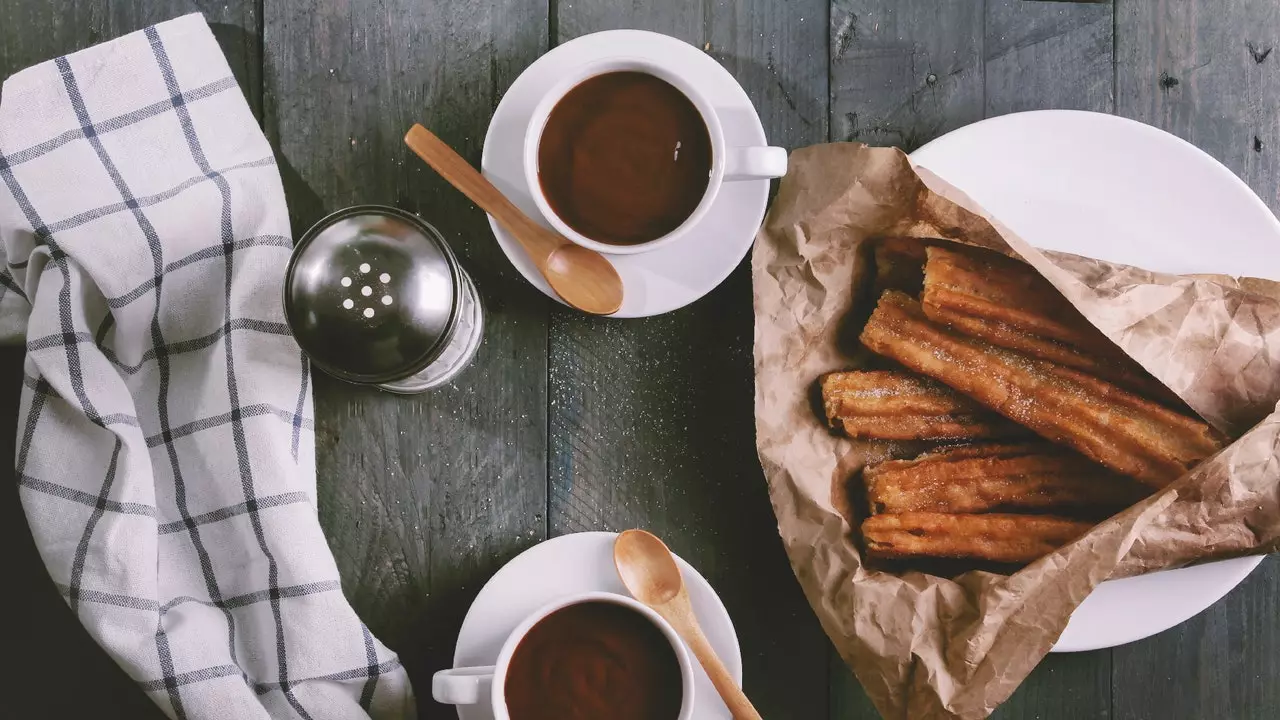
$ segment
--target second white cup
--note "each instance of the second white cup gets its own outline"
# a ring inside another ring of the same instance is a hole
[[[680,711],[677,720],[692,720],[694,704],[694,678],[692,660],[684,644],[671,626],[653,610],[629,597],[607,592],[587,592],[568,596],[544,606],[531,614],[514,629],[503,644],[495,665],[449,669],[438,672],[433,677],[432,690],[433,698],[438,702],[457,705],[488,704],[491,708],[495,720],[511,720],[506,700],[505,683],[512,658],[521,642],[532,628],[554,612],[580,603],[597,602],[613,603],[628,608],[652,622],[669,642],[678,662],[682,685]]]

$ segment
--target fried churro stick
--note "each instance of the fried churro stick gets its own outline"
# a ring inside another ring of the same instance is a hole
[[[978,443],[946,446],[934,449],[917,456],[916,460],[931,458],[944,458],[948,460],[957,460],[970,458],[987,457],[997,458],[1022,456],[1040,449],[1056,447],[1037,438],[1028,442],[1018,443]]]
[[[820,379],[825,411],[831,427],[842,427],[849,437],[903,440],[983,439],[1013,437],[1028,434],[1026,430],[944,385],[930,379],[904,372],[888,371],[854,371],[831,373]]]
[[[942,382],[1053,441],[1069,445],[1096,462],[1155,487],[1163,487],[1223,446],[1221,437],[1201,421],[1176,412],[1084,373],[988,344],[932,322],[925,317],[919,302],[899,292],[889,291],[882,295],[860,338],[870,350],[889,357],[907,367]]]
[[[938,246],[926,248],[927,256],[921,298],[925,316],[989,343],[1086,372],[1171,405],[1181,404],[1177,398],[1100,332],[1031,266],[996,253],[975,249],[959,250]]]
[[[872,513],[899,513],[917,511],[972,513],[1000,510],[1040,510],[1063,508],[1115,511],[1127,506],[1150,494],[1151,489],[1130,478],[1118,475],[1065,448],[1042,442],[1022,445],[974,445],[967,448],[926,454],[914,460],[891,460],[868,466],[862,472]]]
[[[923,557],[975,559],[1001,563],[1028,563],[1053,551],[1082,535],[1091,527],[1091,523],[1044,515],[984,514],[978,515],[923,512],[875,515],[863,521],[862,531],[868,553],[872,558],[887,559],[919,558]]]

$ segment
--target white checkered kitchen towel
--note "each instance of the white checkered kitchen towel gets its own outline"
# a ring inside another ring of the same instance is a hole
[[[307,368],[283,321],[280,287],[292,241],[282,189],[271,151],[203,18],[190,15],[18,73],[4,84],[0,97],[0,228],[5,256],[0,330],[17,340],[26,321],[27,354],[16,463],[22,502],[48,571],[87,629],[165,711],[177,718],[316,718],[401,717],[412,713],[412,693],[397,657],[374,639],[348,605],[316,514],[312,405]]]

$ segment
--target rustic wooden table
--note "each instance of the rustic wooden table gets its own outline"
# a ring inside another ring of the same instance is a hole
[[[565,311],[523,282],[495,245],[482,214],[406,153],[399,139],[413,121],[422,121],[476,162],[490,114],[516,75],[551,46],[585,33],[623,27],[653,29],[692,42],[731,70],[756,102],[771,142],[792,147],[838,139],[915,148],[933,137],[984,117],[1037,108],[1077,108],[1116,113],[1162,127],[1201,146],[1241,176],[1275,209],[1280,209],[1280,55],[1280,5],[1273,0],[1116,0],[1111,4],[1004,0],[720,0],[643,2],[621,0],[0,0],[0,75],[187,12],[204,11],[277,152],[297,232],[331,209],[361,202],[388,203],[419,212],[441,228],[477,281],[490,314],[486,340],[473,367],[451,388],[416,397],[395,397],[316,377],[320,510],[349,598],[377,635],[401,654],[417,685],[424,717],[452,717],[428,699],[431,673],[448,665],[464,611],[485,580],[510,557],[550,536],[585,530],[650,527],[705,574],[721,594],[741,634],[748,691],[767,718],[873,717],[875,713],[824,637],[786,563],[753,447],[750,281],[745,263],[717,290],[685,310],[638,322],[597,320]],[[1003,718],[1274,718],[1280,715],[1280,562],[1270,558],[1243,585],[1201,616],[1156,637],[1112,650],[1048,657],[996,716]],[[43,571],[13,489],[3,495],[0,535],[6,551],[4,714],[29,704],[18,717],[154,717],[159,713],[83,632]],[[0,439],[13,442],[22,352],[0,353]]]

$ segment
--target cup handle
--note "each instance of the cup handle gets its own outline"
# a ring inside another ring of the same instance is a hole
[[[788,160],[787,150],[779,147],[732,147],[726,149],[726,157],[724,181],[739,181],[782,177],[787,172]]]
[[[494,666],[456,668],[439,671],[433,676],[432,695],[436,702],[455,705],[470,705],[479,703],[486,699],[492,688]]]

